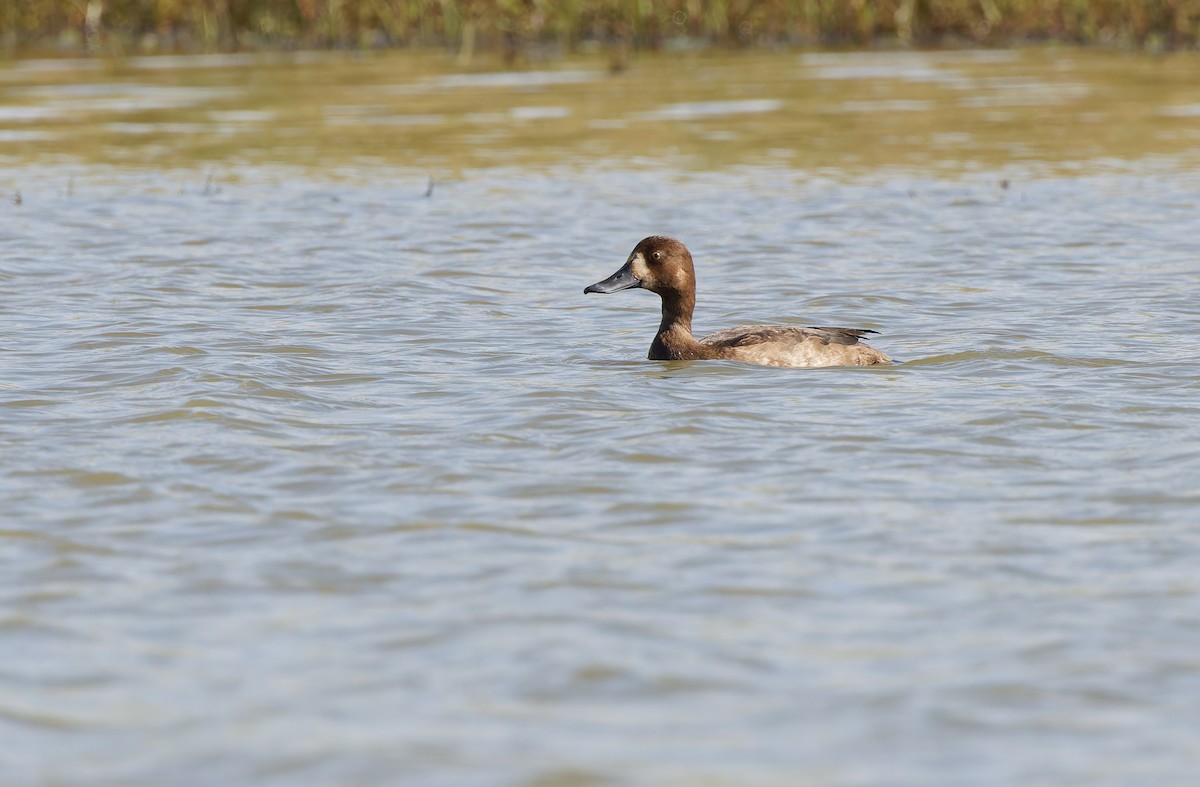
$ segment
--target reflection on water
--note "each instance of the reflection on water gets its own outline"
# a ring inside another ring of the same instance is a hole
[[[552,85],[571,85],[596,82],[603,78],[603,72],[595,70],[578,70],[567,69],[558,71],[511,71],[491,73],[450,74],[430,78],[419,84],[422,88],[437,90],[461,88],[514,88],[527,90]]]
[[[1191,104],[1167,107],[1161,110],[1163,114],[1170,116],[1183,117],[1200,117],[1200,103],[1195,104]]]
[[[579,63],[530,75],[456,77],[432,56],[172,59],[130,64],[5,65],[0,71],[0,310],[0,642],[0,771],[6,784],[837,785],[1190,784],[1197,770],[1200,454],[1200,297],[1194,59],[1056,52],[746,55],[644,60],[614,77]],[[747,322],[877,325],[879,347],[904,362],[885,369],[775,370],[731,364],[645,361],[659,306],[646,291],[585,299],[581,288],[614,270],[649,232],[680,234],[697,257],[700,332]]]
[[[230,89],[189,87],[159,87],[143,84],[96,83],[96,84],[50,85],[10,90],[8,94],[19,99],[38,101],[40,107],[48,109],[55,115],[87,115],[93,113],[125,113],[152,110],[167,110],[209,103],[234,97],[238,92]]]
[[[601,155],[632,162],[645,156],[689,166],[760,164],[787,154],[793,166],[867,170],[882,166],[992,167],[1016,160],[1039,164],[1155,154],[1192,156],[1200,135],[1190,109],[1200,102],[1200,84],[1193,78],[1200,56],[1192,53],[1150,57],[1054,49],[1025,51],[757,54],[644,57],[625,73],[608,74],[584,60],[553,69],[455,74],[445,59],[429,54],[220,56],[139,58],[98,67],[96,61],[25,61],[0,67],[0,123],[6,124],[4,156],[139,160],[147,164],[235,157],[246,162],[312,165],[346,155],[383,164],[439,169],[514,163],[543,164]],[[935,136],[969,136],[973,144],[947,160]],[[155,138],[140,151],[131,133]],[[488,125],[486,141],[479,138],[481,123]]]
[[[757,114],[774,112],[782,108],[783,102],[776,99],[755,99],[750,100],[691,102],[671,104],[656,110],[636,114],[632,117],[641,120],[695,120],[711,117],[722,117],[745,114]]]

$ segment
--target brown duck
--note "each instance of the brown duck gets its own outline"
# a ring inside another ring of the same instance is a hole
[[[648,354],[650,360],[682,360],[727,359],[769,366],[792,367],[860,366],[891,363],[889,356],[859,341],[864,335],[878,332],[872,330],[824,327],[800,327],[777,325],[746,325],[717,332],[698,339],[692,335],[691,323],[695,302],[695,278],[692,257],[683,243],[671,237],[651,236],[638,243],[622,268],[606,279],[586,287],[584,293],[609,293],[632,288],[643,288],[659,294],[662,302],[662,320]]]

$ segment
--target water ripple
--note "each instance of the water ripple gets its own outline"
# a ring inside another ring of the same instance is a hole
[[[984,783],[1085,780],[1102,769],[1157,784],[1194,771],[1188,734],[1200,688],[1193,632],[1200,610],[1194,514],[1200,502],[1200,431],[1193,172],[1113,172],[1026,180],[1000,191],[990,178],[944,180],[901,174],[841,182],[763,167],[701,174],[670,170],[468,171],[426,200],[410,194],[424,173],[384,170],[329,184],[285,169],[248,169],[207,195],[200,173],[41,168],[16,173],[29,200],[7,207],[0,245],[6,331],[0,356],[1,527],[0,629],[16,657],[0,673],[0,723],[9,746],[0,760],[15,782],[391,782],[619,783],[635,772],[648,783]],[[904,363],[873,370],[774,370],[732,363],[646,362],[659,304],[645,291],[584,299],[581,287],[616,268],[642,233],[675,232],[690,242],[699,272],[698,331],[757,321],[879,326],[878,345]]]

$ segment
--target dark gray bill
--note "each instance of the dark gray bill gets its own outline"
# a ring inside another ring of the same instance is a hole
[[[626,289],[641,287],[642,283],[632,272],[631,263],[626,263],[622,268],[605,280],[595,283],[585,288],[584,293],[610,293]]]

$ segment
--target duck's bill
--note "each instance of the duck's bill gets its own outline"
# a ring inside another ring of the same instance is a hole
[[[584,293],[610,293],[622,290],[641,287],[642,283],[633,273],[631,264],[627,264],[605,280],[593,284],[585,288]]]

